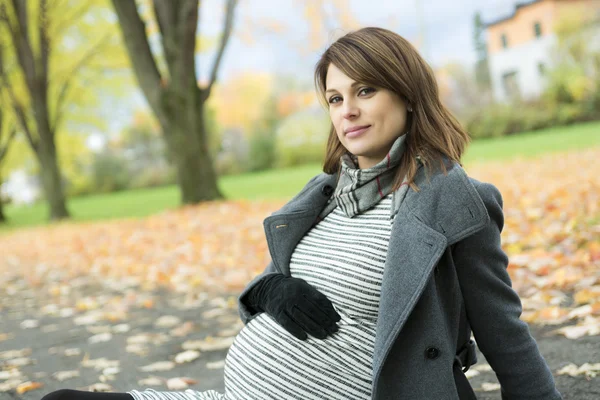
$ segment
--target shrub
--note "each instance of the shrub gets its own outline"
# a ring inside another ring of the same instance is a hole
[[[324,158],[329,129],[330,120],[321,108],[307,108],[288,117],[281,123],[276,133],[276,166],[280,167],[284,167],[316,162],[322,162]]]
[[[220,176],[224,175],[237,174],[248,171],[249,151],[249,144],[242,131],[238,129],[228,129],[223,132],[223,139],[221,143],[221,147],[214,162],[216,174]]]
[[[249,148],[248,171],[257,171],[266,170],[274,167],[276,158],[275,149],[275,134],[272,132],[256,132],[250,137]]]
[[[121,156],[110,151],[94,154],[94,160],[92,164],[92,180],[95,191],[102,192],[110,192],[122,190],[127,188],[131,178],[128,167],[127,161]]]
[[[167,168],[154,166],[153,167],[149,167],[133,175],[129,184],[129,188],[139,188],[156,187],[175,184],[177,183],[176,169],[172,167]]]

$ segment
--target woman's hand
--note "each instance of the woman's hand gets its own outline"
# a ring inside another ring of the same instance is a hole
[[[280,274],[269,276],[257,284],[249,295],[249,302],[256,308],[269,314],[285,329],[300,340],[305,340],[308,333],[317,338],[325,339],[328,333],[332,334],[338,330],[336,322],[340,321],[341,317],[334,308],[331,302],[326,296],[302,279]]]

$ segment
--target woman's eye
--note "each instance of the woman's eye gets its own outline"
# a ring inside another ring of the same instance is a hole
[[[360,94],[364,92],[366,93],[364,94],[368,94],[375,91],[375,89],[368,87],[364,87],[366,88],[362,88],[358,93]],[[329,99],[329,103],[332,104],[337,103],[336,99],[342,99],[338,96],[335,96]]]

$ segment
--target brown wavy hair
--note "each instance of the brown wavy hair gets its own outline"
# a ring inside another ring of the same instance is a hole
[[[322,55],[315,68],[315,85],[320,102],[328,109],[329,105],[325,96],[327,71],[331,62],[352,80],[390,90],[400,96],[414,110],[407,115],[408,134],[405,151],[396,172],[392,190],[399,188],[405,175],[412,190],[419,190],[414,181],[418,166],[417,155],[429,176],[430,169],[438,164],[445,175],[452,161],[459,163],[465,148],[470,141],[469,135],[446,107],[440,102],[437,82],[432,69],[409,42],[401,36],[389,30],[375,27],[366,27],[347,34],[335,41]],[[328,174],[339,174],[341,167],[340,157],[348,152],[339,140],[332,122],[330,130],[323,167],[323,171]]]

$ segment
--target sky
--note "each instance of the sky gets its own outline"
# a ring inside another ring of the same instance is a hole
[[[420,29],[424,34],[424,45],[421,49],[421,53],[432,66],[440,66],[449,61],[457,61],[471,66],[476,58],[473,49],[473,16],[476,11],[480,11],[485,22],[493,21],[511,14],[517,1],[504,0],[382,0],[350,0],[350,9],[362,26],[378,26],[392,30],[414,43],[419,39]],[[242,71],[254,70],[287,73],[311,80],[314,66],[325,47],[307,55],[303,55],[293,49],[290,43],[299,42],[307,38],[308,24],[302,14],[301,0],[239,0],[235,23],[241,29],[246,21],[260,21],[267,18],[286,24],[288,28],[284,34],[278,35],[269,34],[257,35],[255,45],[247,45],[239,37],[233,36],[224,55],[220,77],[226,78]],[[204,0],[200,22],[202,31],[211,34],[218,32],[222,26],[222,18],[223,0]],[[213,59],[213,54],[200,57],[199,73],[200,77],[206,77]],[[328,33],[334,38],[343,31],[334,29]]]
[[[484,22],[490,22],[511,15],[517,1],[497,0],[349,0],[351,12],[362,26],[377,26],[389,29],[401,35],[413,43],[418,42],[420,31],[424,36],[424,45],[420,53],[435,68],[451,61],[458,62],[470,66],[475,62],[475,54],[473,48],[473,17],[475,12],[481,12]],[[306,41],[309,30],[307,21],[303,14],[303,0],[239,0],[234,21],[234,32],[226,48],[218,75],[218,80],[224,81],[233,76],[247,71],[268,72],[276,74],[291,74],[299,80],[312,85],[313,68],[328,43],[324,43],[322,48],[307,54],[301,54],[296,47]],[[139,89],[131,99],[108,103],[104,112],[110,117],[109,133],[114,135],[130,122],[135,109],[145,107],[145,101]],[[223,26],[223,16],[225,0],[203,0],[199,21],[200,34],[218,35]],[[245,30],[250,22],[259,27],[264,20],[275,21],[287,27],[282,34],[274,34],[260,29],[253,34],[254,44],[249,44],[241,38],[239,31]],[[214,58],[214,50],[198,57],[197,74],[201,80],[208,77]],[[98,133],[88,139],[88,145],[92,148],[99,149],[105,141],[105,135]],[[327,33],[329,45],[343,32],[329,21],[330,29]]]

